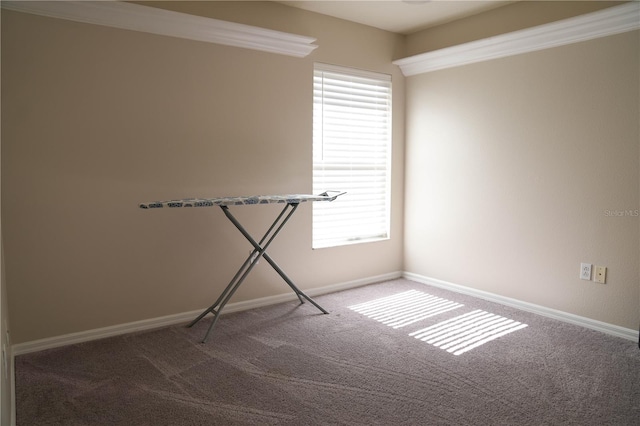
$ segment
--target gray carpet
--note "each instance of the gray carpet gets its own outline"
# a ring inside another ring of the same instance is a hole
[[[289,303],[221,316],[206,345],[200,343],[211,317],[190,328],[177,326],[69,346],[16,357],[16,411],[18,426],[59,425],[521,425],[640,425],[640,352],[637,343],[459,294],[405,280],[395,280],[314,298],[332,314],[324,316],[309,304]]]

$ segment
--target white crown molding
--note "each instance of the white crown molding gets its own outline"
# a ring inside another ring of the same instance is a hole
[[[632,2],[576,17],[534,27],[421,54],[397,60],[392,63],[399,66],[405,76],[410,76],[463,65],[521,54],[579,42],[640,29],[640,2]]]
[[[4,1],[0,3],[4,9],[98,25],[188,39],[300,57],[308,56],[318,46],[313,44],[317,39],[308,37],[204,17],[119,1]]]

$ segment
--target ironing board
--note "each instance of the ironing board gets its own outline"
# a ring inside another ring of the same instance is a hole
[[[202,207],[219,206],[226,216],[249,242],[253,246],[253,250],[216,301],[189,324],[188,327],[192,327],[210,312],[214,317],[201,343],[206,342],[224,307],[251,271],[261,257],[265,259],[290,287],[296,294],[301,303],[307,300],[323,313],[328,315],[328,312],[298,288],[268,254],[266,250],[296,210],[301,202],[332,201],[345,192],[333,191],[328,191],[318,195],[297,194],[281,195],[250,196],[211,198],[193,198],[165,201],[158,201],[140,204],[139,207],[143,209]],[[263,204],[284,204],[283,208],[262,238],[257,242],[230,212],[229,206],[248,205],[260,205]]]

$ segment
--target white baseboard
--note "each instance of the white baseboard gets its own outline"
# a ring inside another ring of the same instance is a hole
[[[403,277],[413,281],[472,296],[577,325],[630,340],[638,340],[639,335],[638,331],[614,325],[510,298],[460,285],[432,278],[409,272],[396,271],[391,273],[305,290],[310,297],[354,288],[370,284]],[[11,345],[11,357],[33,352],[135,332],[149,330],[191,321],[206,308],[198,310],[89,330]],[[252,309],[294,300],[298,297],[292,291],[283,294],[238,302],[230,303],[225,307],[224,314]]]
[[[611,335],[635,341],[639,340],[639,331],[583,317],[565,312],[518,300],[456,284],[408,272],[404,272],[403,277],[410,280],[436,287],[476,297],[482,299],[497,303],[558,320],[598,331]]]
[[[384,281],[403,277],[412,281],[433,286],[483,299],[591,329],[630,340],[638,340],[639,335],[638,331],[598,321],[491,293],[408,272],[397,271],[390,273],[331,285],[305,291],[310,297],[349,289]],[[11,345],[11,371],[12,415],[11,424],[15,426],[15,402],[14,357],[18,355],[119,335],[183,323],[190,321],[206,308],[199,310],[96,329]],[[228,304],[223,313],[236,312],[280,303],[296,299],[295,293],[290,293]]]
[[[638,340],[639,335],[638,331],[614,325],[510,298],[460,285],[408,272],[395,271],[391,273],[330,285],[304,291],[310,296],[317,296],[402,277],[417,282],[476,297],[537,314],[588,328],[612,335],[630,340]],[[191,321],[206,308],[198,310],[89,330],[11,345],[11,357],[33,352],[135,332],[149,330]],[[230,303],[225,307],[223,314],[247,310],[295,300],[297,296],[292,291],[288,293],[245,301]]]
[[[12,355],[16,356],[33,352],[115,336],[135,332],[149,330],[191,321],[207,308],[203,308],[198,310],[111,326],[26,342],[12,345]],[[304,290],[307,295],[314,296],[330,293],[402,277],[402,271],[397,271],[390,273],[326,286],[308,290]],[[294,292],[290,291],[284,294],[227,304],[222,314],[242,311],[285,302],[298,299]]]

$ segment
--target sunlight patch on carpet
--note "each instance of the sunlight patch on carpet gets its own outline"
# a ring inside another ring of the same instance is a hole
[[[525,328],[528,325],[513,320],[480,310],[474,311],[411,333],[409,335],[445,350],[455,355],[459,355],[493,340],[515,331]]]
[[[397,329],[427,318],[464,306],[464,305],[414,290],[404,292],[348,307],[354,311],[376,320],[384,324]]]

